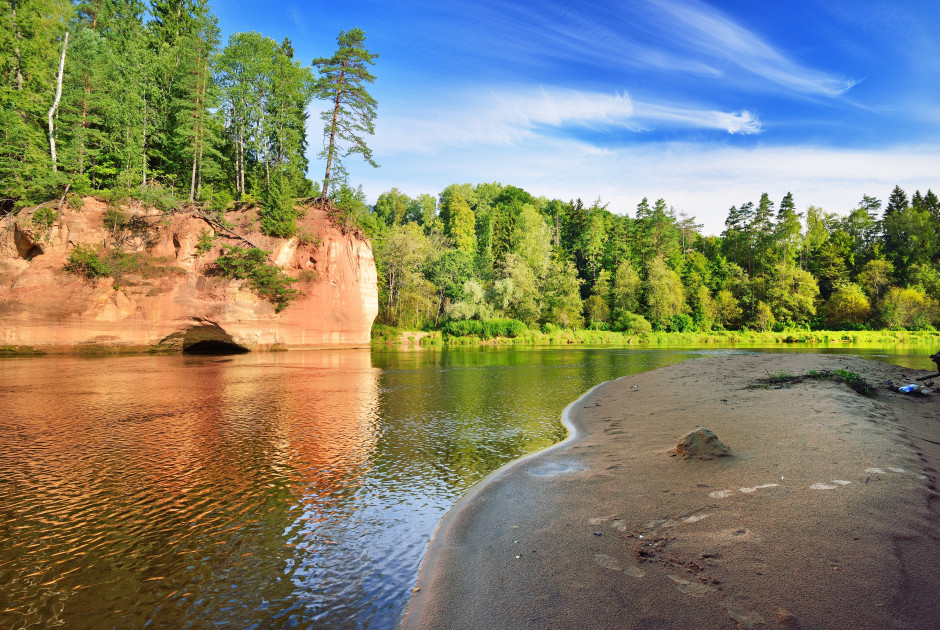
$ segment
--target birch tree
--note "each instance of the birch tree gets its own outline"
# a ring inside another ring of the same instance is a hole
[[[59,63],[56,85],[55,98],[53,103],[48,113],[48,120],[49,138],[52,167],[53,172],[57,172],[57,163],[55,142],[54,121],[54,117],[58,109],[62,93],[62,86],[66,54],[69,38],[69,32],[66,30],[63,40],[62,52]]]

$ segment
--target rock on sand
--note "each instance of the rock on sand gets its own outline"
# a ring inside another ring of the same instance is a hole
[[[675,454],[685,459],[695,459],[709,460],[721,457],[731,456],[731,451],[724,443],[719,440],[715,433],[707,428],[701,427],[696,430],[688,433],[679,440],[675,449]]]

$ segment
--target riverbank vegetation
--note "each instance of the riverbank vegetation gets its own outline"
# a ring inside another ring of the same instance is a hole
[[[373,132],[377,103],[366,90],[377,55],[365,48],[365,35],[359,28],[340,32],[333,55],[304,62],[296,58],[289,38],[279,42],[256,32],[232,34],[224,45],[209,1],[131,0],[103,3],[38,0],[0,12],[0,215],[39,202],[80,203],[82,195],[95,194],[113,206],[105,221],[125,222],[120,206],[132,197],[166,212],[187,203],[220,213],[234,201],[258,204],[261,230],[269,236],[315,238],[297,232],[295,199],[328,193],[334,208],[331,218],[344,232],[360,228],[372,239],[379,276],[380,324],[440,334],[441,339],[534,339],[540,337],[652,338],[660,333],[769,332],[797,337],[823,330],[932,330],[940,325],[940,199],[931,191],[888,190],[887,202],[864,193],[855,208],[821,209],[788,193],[777,201],[765,193],[730,208],[721,235],[704,235],[695,219],[661,199],[643,199],[633,208],[542,197],[514,186],[492,183],[450,185],[437,194],[408,195],[393,187],[369,206],[362,189],[349,186],[340,158],[353,154],[376,166],[365,140]],[[307,114],[315,98],[322,101],[325,172],[322,187],[308,178]],[[74,270],[92,276],[104,271],[85,251]],[[34,215],[39,229],[50,230],[58,214],[48,208]]]
[[[117,0],[113,2],[87,2],[83,0],[36,0],[9,3],[0,15],[0,215],[51,200],[79,203],[85,195],[98,196],[116,209],[134,199],[167,212],[193,203],[219,213],[234,201],[260,206],[261,230],[269,236],[289,237],[297,233],[294,199],[319,196],[321,187],[308,178],[308,114],[315,100],[323,102],[325,174],[324,190],[331,179],[330,197],[335,200],[351,197],[341,158],[355,152],[373,164],[365,139],[371,133],[376,103],[364,88],[375,79],[367,70],[378,55],[367,51],[361,29],[341,31],[331,56],[305,61],[297,59],[290,39],[279,42],[258,32],[234,33],[223,44],[216,18],[207,0]]]
[[[841,346],[886,347],[905,346],[931,348],[940,344],[940,331],[881,331],[759,331],[657,332],[642,334],[605,330],[578,329],[549,326],[542,329],[528,329],[513,336],[452,335],[445,331],[422,332],[396,328],[377,323],[372,328],[372,341],[374,345],[405,345],[429,347],[448,346],[506,346],[510,345],[549,346],[572,345],[627,347],[761,347],[784,346],[791,344],[818,345],[822,347],[837,347]]]
[[[706,236],[694,219],[663,201],[643,199],[630,214],[597,201],[591,204],[538,197],[516,187],[498,184],[450,185],[436,197],[425,194],[412,198],[395,189],[382,194],[373,207],[361,203],[356,217],[373,240],[380,281],[379,324],[442,332],[443,340],[492,339],[485,326],[487,321],[516,320],[512,334],[498,335],[514,343],[553,343],[566,337],[573,343],[647,343],[668,332],[671,339],[723,339],[732,343],[755,332],[775,335],[772,344],[784,340],[816,342],[840,336],[854,339],[871,330],[933,331],[940,321],[940,202],[932,190],[910,196],[897,186],[885,202],[864,194],[856,207],[841,215],[811,205],[801,212],[790,193],[776,203],[766,194],[729,209],[722,235]]]

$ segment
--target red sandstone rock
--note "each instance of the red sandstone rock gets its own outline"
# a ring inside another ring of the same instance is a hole
[[[25,209],[17,215],[0,218],[0,345],[69,352],[91,347],[117,350],[182,349],[200,340],[226,341],[252,350],[338,346],[368,346],[372,322],[378,311],[377,275],[370,242],[357,233],[342,234],[319,207],[309,207],[299,223],[307,233],[320,238],[302,246],[297,239],[277,239],[260,235],[255,209],[229,212],[225,218],[236,226],[235,230],[271,254],[271,259],[287,274],[301,280],[293,286],[304,294],[277,314],[273,304],[253,292],[246,282],[213,275],[213,264],[225,243],[238,245],[238,239],[219,233],[210,252],[200,255],[196,249],[201,231],[217,232],[208,222],[187,211],[165,217],[159,210],[126,208],[127,214],[134,214],[134,229],[113,233],[104,227],[105,203],[89,196],[80,211],[65,209],[48,232],[32,224],[33,209]],[[92,282],[63,270],[70,254],[78,244],[113,247],[135,254],[144,264],[140,271]]]

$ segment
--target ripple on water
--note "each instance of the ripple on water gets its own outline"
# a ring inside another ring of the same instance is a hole
[[[680,360],[688,354],[589,350],[473,351],[413,353],[325,352],[241,356],[226,360],[165,357],[19,359],[0,363],[0,579],[3,597],[0,627],[65,624],[69,628],[220,625],[224,627],[393,627],[404,608],[426,545],[440,518],[469,487],[503,464],[564,438],[559,414],[566,404],[597,383]],[[531,467],[532,475],[559,475],[573,468],[564,462]]]

